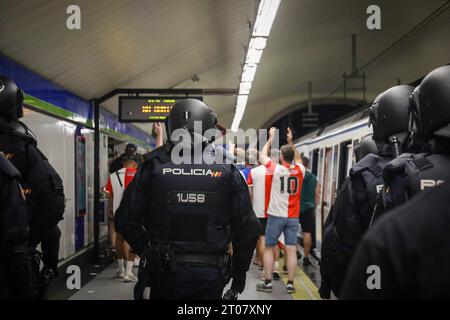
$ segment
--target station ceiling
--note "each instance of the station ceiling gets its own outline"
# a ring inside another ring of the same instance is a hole
[[[256,0],[118,0],[100,1],[78,0],[74,2],[81,7],[82,30],[72,32],[66,28],[66,9],[74,1],[14,0],[2,0],[0,7],[0,51],[4,54],[61,86],[87,100],[99,97],[116,88],[234,88],[238,86],[251,29],[248,23],[254,21],[258,5]],[[376,0],[381,9],[381,30],[367,30],[366,25],[366,9],[373,1],[357,0],[282,0],[275,22],[254,81],[247,108],[241,126],[258,128],[273,117],[296,104],[304,102],[308,95],[308,81],[312,81],[314,99],[342,98],[342,74],[351,72],[351,33],[357,34],[357,63],[367,75],[367,100],[372,99],[381,91],[399,82],[408,83],[422,76],[433,68],[450,62],[450,43],[448,39],[450,28],[450,6],[441,6],[450,1],[436,0]],[[209,96],[204,100],[215,109],[222,124],[229,127],[233,117],[235,97]],[[117,113],[117,97],[106,102],[103,106]],[[347,95],[358,100],[361,96],[361,92],[354,92]],[[149,131],[149,125],[138,124],[142,128]],[[191,80],[195,74],[200,81]]]

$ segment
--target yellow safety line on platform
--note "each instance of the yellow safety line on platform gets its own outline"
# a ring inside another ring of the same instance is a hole
[[[296,274],[294,278],[294,285],[296,292],[290,295],[296,300],[321,300],[320,296],[318,292],[318,288],[315,285],[305,273],[301,268],[297,267]],[[287,284],[288,279],[287,275],[282,274],[282,279],[285,284]],[[280,261],[280,270],[282,270],[282,261]]]

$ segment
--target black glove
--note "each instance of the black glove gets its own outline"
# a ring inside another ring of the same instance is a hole
[[[321,298],[324,299],[330,299],[331,295],[331,291],[327,286],[322,283],[318,291]]]
[[[225,300],[237,300],[238,296],[238,292],[232,289],[229,289],[224,295],[222,299]]]
[[[238,271],[234,270],[232,278],[233,278],[231,288],[234,291],[241,293],[244,291],[246,282],[246,273],[245,271],[241,272],[236,272]]]

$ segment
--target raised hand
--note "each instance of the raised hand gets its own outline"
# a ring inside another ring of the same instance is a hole
[[[290,145],[293,141],[293,134],[291,129],[290,128],[289,126],[287,129],[287,141]]]
[[[160,136],[162,133],[162,128],[161,123],[158,122],[153,124],[155,125],[153,126],[155,134],[157,135],[155,136]]]
[[[272,127],[269,129],[269,139],[272,139],[274,136],[277,129],[278,128]]]

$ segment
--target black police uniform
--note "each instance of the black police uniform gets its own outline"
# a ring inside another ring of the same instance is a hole
[[[434,187],[446,181],[450,181],[450,150],[441,150],[437,148],[436,143],[433,143],[432,152],[446,152],[444,153],[435,153],[403,154],[399,157],[388,164],[383,173],[385,181],[385,186],[381,194],[381,198],[375,212],[375,218],[377,218],[386,212],[402,204],[427,188]]]
[[[450,208],[447,203],[450,196],[450,182],[422,192],[407,203],[393,210],[379,219],[372,229],[364,236],[351,264],[341,294],[341,299],[450,299]],[[374,269],[367,269],[371,266],[379,266],[379,273]],[[377,276],[380,285],[376,286]]]
[[[25,196],[18,182],[20,174],[16,168],[0,153],[0,257],[0,300],[19,299],[23,300],[32,298],[31,277],[31,264],[27,242],[29,229],[28,226],[28,216],[26,208]]]
[[[319,292],[323,298],[330,298],[330,289],[338,297],[344,277],[352,256],[363,234],[369,227],[372,220],[373,209],[375,205],[378,193],[383,185],[383,179],[382,174],[384,166],[392,159],[388,154],[381,156],[373,154],[369,154],[362,159],[350,170],[350,174],[339,190],[334,204],[331,209],[324,225],[324,232],[321,255],[321,285]]]
[[[138,255],[143,255],[149,240],[153,248],[159,245],[170,245],[169,251],[173,253],[171,258],[172,262],[158,271],[153,270],[151,277],[151,299],[220,299],[224,286],[224,259],[230,239],[233,244],[233,267],[232,274],[233,280],[232,289],[241,293],[245,286],[245,274],[249,267],[259,233],[259,225],[250,202],[248,188],[239,171],[234,165],[222,164],[174,164],[171,159],[171,147],[167,144],[149,154],[132,182],[125,192],[123,200],[115,216],[117,229]]]

